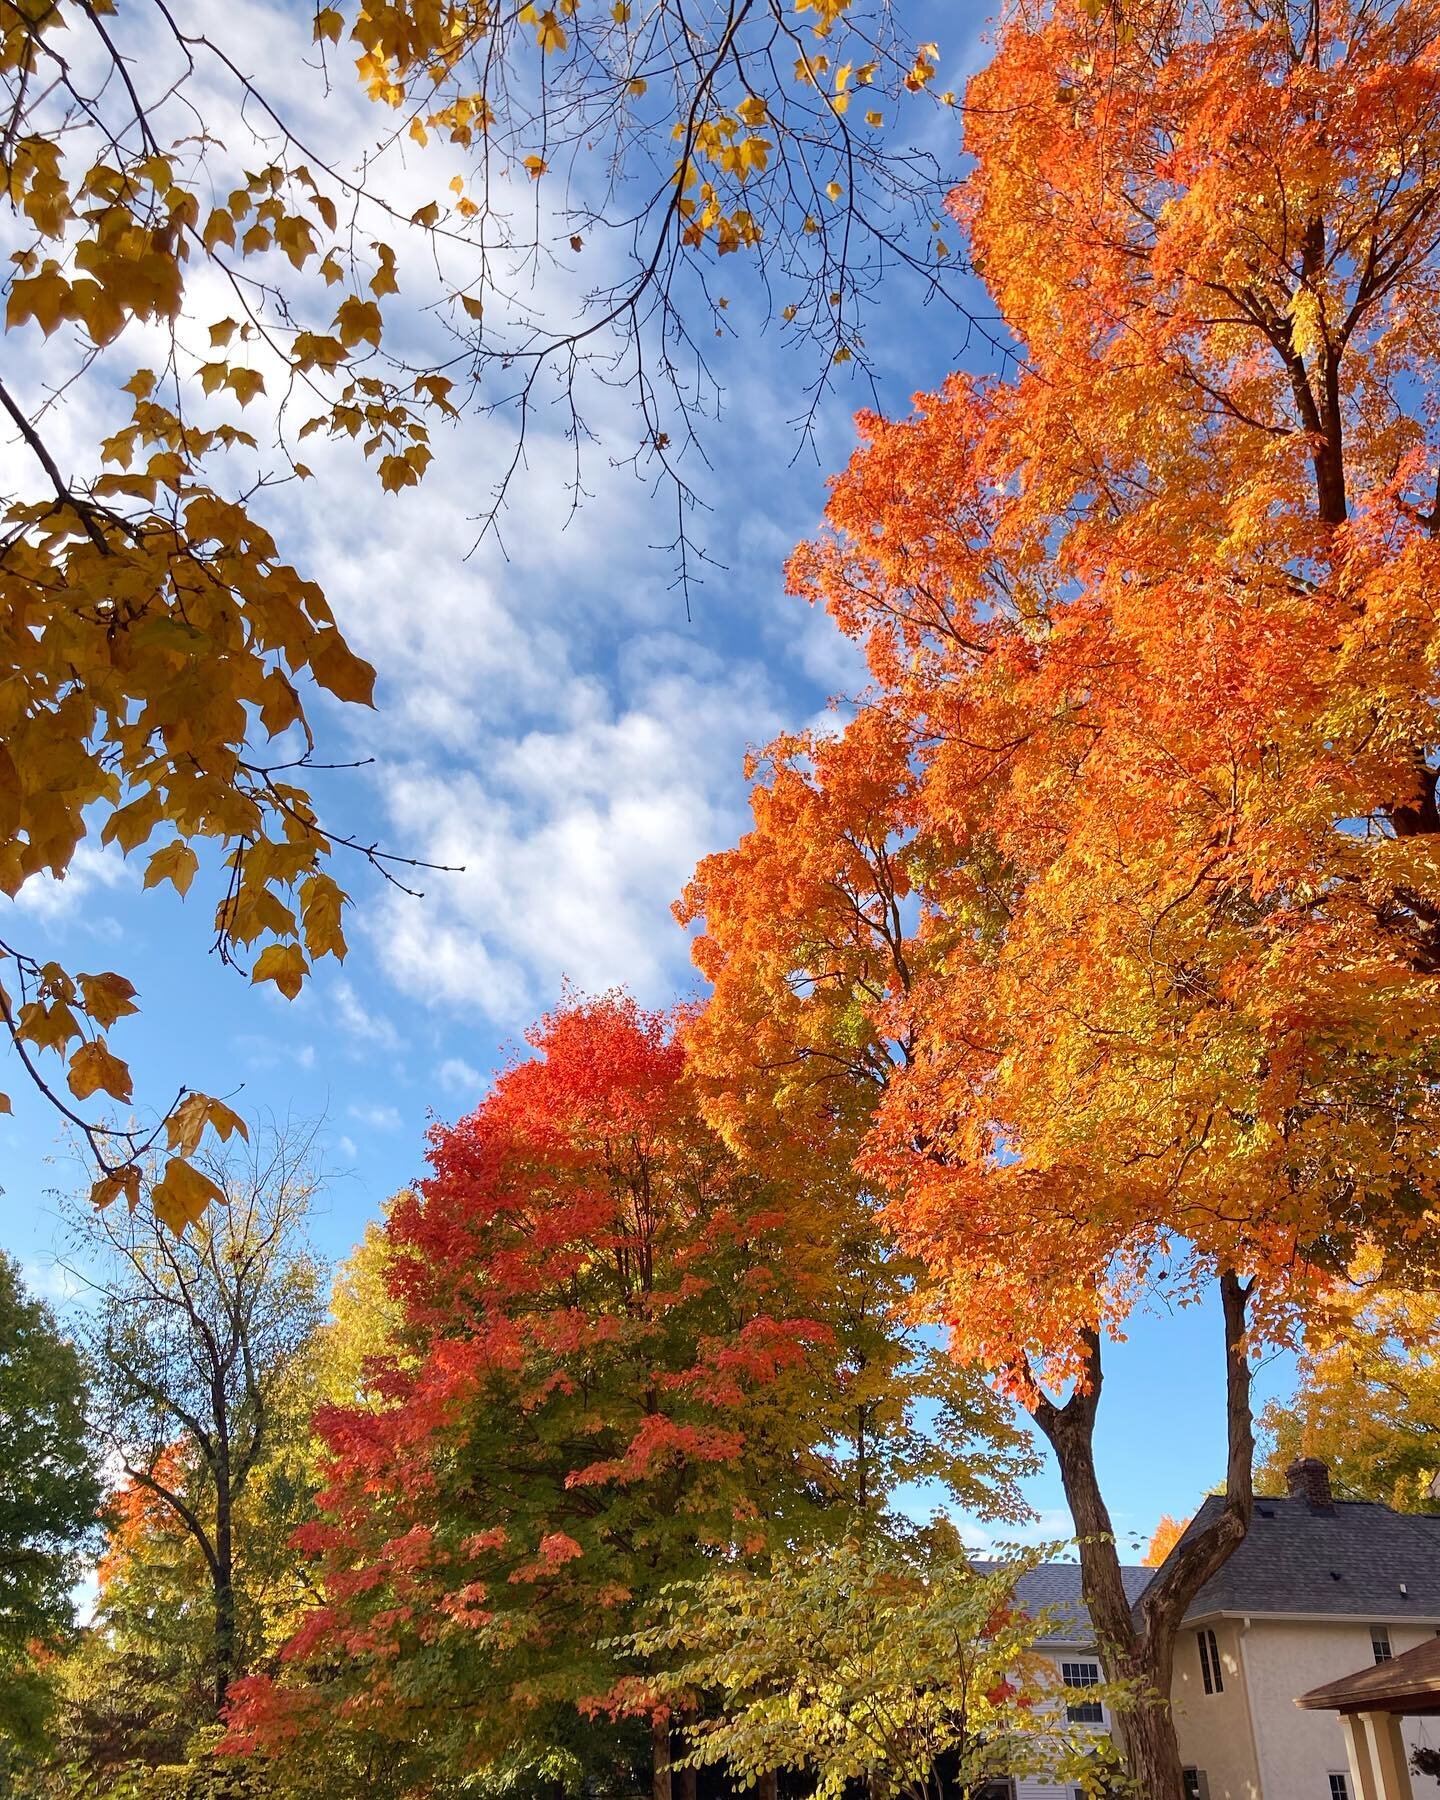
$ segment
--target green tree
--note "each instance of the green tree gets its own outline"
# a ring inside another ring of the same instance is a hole
[[[88,1375],[79,1352],[60,1329],[50,1309],[26,1293],[16,1262],[0,1253],[0,1737],[32,1747],[41,1732],[53,1689],[52,1656],[73,1628],[73,1592],[96,1522],[101,1490],[86,1419]]]

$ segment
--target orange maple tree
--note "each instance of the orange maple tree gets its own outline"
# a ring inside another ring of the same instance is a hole
[[[178,1441],[160,1452],[152,1471],[155,1487],[128,1476],[112,1494],[108,1509],[105,1549],[96,1566],[96,1577],[101,1595],[116,1580],[122,1578],[151,1541],[167,1537],[183,1540],[186,1530],[172,1507],[156,1491],[157,1486],[178,1494],[183,1492],[188,1475],[184,1444]]]
[[[1159,1567],[1163,1565],[1171,1551],[1179,1541],[1187,1526],[1188,1520],[1178,1519],[1166,1513],[1160,1518],[1142,1557],[1142,1564],[1147,1567]]]
[[[964,101],[972,173],[951,204],[1025,359],[1002,379],[954,377],[903,421],[862,418],[863,446],[831,495],[828,535],[796,554],[791,581],[864,647],[875,687],[841,731],[782,740],[757,767],[753,832],[701,868],[682,905],[716,993],[696,1038],[733,1132],[769,1110],[820,1119],[843,1090],[868,1108],[860,1165],[892,1196],[892,1215],[949,1291],[954,1337],[1022,1395],[1056,1450],[1081,1543],[1086,1598],[1117,1675],[1166,1697],[1175,1630],[1190,1598],[1246,1532],[1251,1506],[1250,1349],[1296,1328],[1315,1292],[1367,1242],[1414,1265],[1433,1261],[1440,892],[1434,759],[1437,484],[1432,357],[1440,283],[1440,74],[1434,4],[1091,6],[1019,6]],[[1150,1291],[1187,1303],[1217,1286],[1224,1320],[1227,1440],[1226,1504],[1169,1559],[1132,1620],[1091,1453],[1104,1341]],[[1123,1724],[1131,1770],[1147,1795],[1179,1800],[1181,1767],[1164,1707],[1140,1704]]]

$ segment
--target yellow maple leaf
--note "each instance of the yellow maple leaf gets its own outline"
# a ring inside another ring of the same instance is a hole
[[[75,1097],[82,1100],[101,1090],[122,1102],[132,1099],[132,1082],[128,1067],[124,1061],[110,1053],[103,1038],[96,1038],[79,1046],[71,1056],[67,1076],[67,1083]]]
[[[167,1162],[163,1178],[152,1187],[151,1199],[157,1217],[177,1235],[201,1218],[208,1206],[223,1199],[222,1191],[215,1182],[180,1157],[171,1157]]]
[[[79,974],[78,979],[86,1012],[103,1028],[107,1028],[120,1018],[136,1013],[138,1009],[135,1003],[136,989],[126,978],[113,971],[97,974]]]
[[[326,627],[317,632],[310,645],[307,660],[317,682],[343,700],[373,705],[375,670],[368,662],[354,654],[337,629]]]
[[[294,999],[303,985],[309,967],[301,947],[294,943],[278,943],[267,946],[253,966],[251,976],[252,984],[270,981],[289,999]]]
[[[182,897],[186,894],[198,869],[198,858],[195,851],[186,843],[178,839],[158,850],[149,858],[142,886],[147,889],[168,880]]]

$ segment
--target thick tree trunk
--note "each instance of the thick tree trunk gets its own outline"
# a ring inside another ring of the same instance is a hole
[[[695,1767],[687,1764],[675,1770],[673,1779],[675,1795],[675,1800],[697,1800],[697,1771]],[[696,1716],[696,1709],[688,1706],[683,1713],[683,1724],[688,1727]],[[688,1749],[688,1736],[684,1741]]]
[[[776,1772],[772,1770],[763,1772],[758,1778],[756,1785],[757,1800],[778,1800],[778,1778]]]
[[[672,1800],[672,1782],[670,1728],[668,1718],[657,1715],[652,1718],[652,1800]]]
[[[1108,1679],[1135,1684],[1136,1699],[1116,1717],[1116,1733],[1129,1775],[1144,1800],[1184,1800],[1182,1767],[1170,1707],[1175,1638],[1187,1608],[1206,1581],[1218,1571],[1248,1530],[1252,1507],[1253,1434],[1249,1366],[1244,1346],[1249,1289],[1228,1271],[1219,1277],[1224,1327],[1227,1404],[1227,1481],[1224,1507],[1202,1532],[1188,1535],[1167,1559],[1143,1598],[1138,1623],[1126,1593],[1111,1520],[1098,1481],[1093,1452],[1094,1426],[1103,1383],[1099,1336],[1087,1338],[1085,1382],[1062,1407],[1038,1392],[1030,1411],[1055,1451],[1079,1546],[1082,1592]]]

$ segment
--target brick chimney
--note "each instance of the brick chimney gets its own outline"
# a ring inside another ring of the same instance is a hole
[[[1329,1513],[1334,1511],[1328,1464],[1318,1458],[1304,1457],[1293,1462],[1286,1471],[1287,1488],[1291,1499],[1305,1500],[1311,1512]]]

